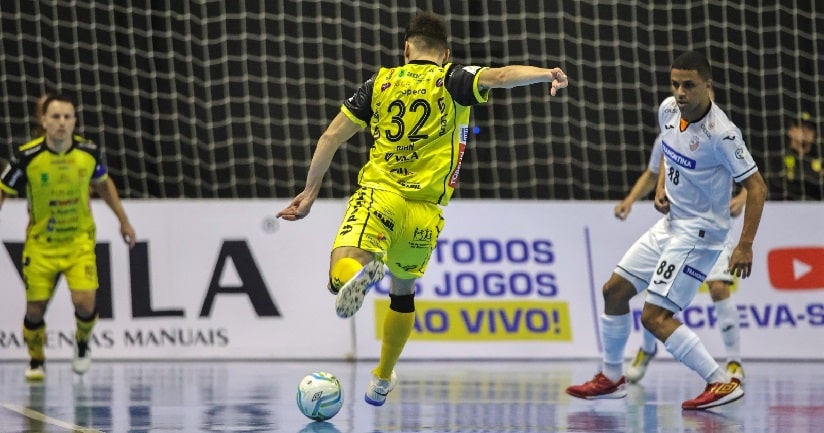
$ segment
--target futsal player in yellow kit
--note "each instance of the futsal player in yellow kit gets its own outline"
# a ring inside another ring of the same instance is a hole
[[[391,272],[390,309],[383,324],[381,356],[365,395],[366,403],[381,406],[397,381],[394,368],[414,325],[414,282],[423,275],[444,223],[441,208],[449,202],[457,182],[462,159],[468,143],[470,123],[470,106],[487,102],[490,89],[549,83],[551,96],[569,84],[563,70],[524,66],[490,68],[449,63],[450,53],[446,23],[438,16],[427,12],[414,17],[406,28],[403,65],[380,69],[343,103],[341,110],[319,139],[307,176],[305,188],[278,216],[291,222],[306,217],[318,195],[322,180],[337,149],[358,131],[366,128],[375,140],[368,159],[358,176],[359,189],[351,196],[331,252],[329,290],[336,294],[336,313],[343,318],[352,316],[360,307],[368,290],[384,277],[384,263]]]
[[[17,148],[12,159],[0,176],[0,207],[6,197],[26,191],[30,218],[23,251],[23,275],[27,301],[22,333],[30,355],[30,364],[25,377],[30,380],[44,380],[46,327],[44,316],[60,276],[64,276],[70,290],[76,318],[75,351],[71,367],[76,374],[83,374],[89,369],[91,362],[89,343],[97,317],[95,298],[98,281],[95,252],[96,230],[90,206],[90,186],[110,206],[120,223],[120,230],[124,240],[132,247],[135,243],[135,234],[122,205],[116,189],[102,161],[100,148],[94,143],[74,134],[76,122],[75,103],[64,95],[52,94],[42,102],[41,124],[44,134]]]

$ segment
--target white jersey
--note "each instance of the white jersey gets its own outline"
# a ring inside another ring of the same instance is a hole
[[[722,281],[730,283],[734,283],[734,278],[727,270],[729,262],[734,245],[734,239],[733,234],[730,230],[725,241],[724,249],[707,277],[706,281]],[[659,173],[662,154],[662,136],[660,133],[656,138],[654,142],[647,168],[650,172],[656,175]]]
[[[732,193],[732,181],[740,182],[755,173],[758,169],[742,137],[740,130],[714,102],[709,111],[700,121],[688,122],[682,118],[674,97],[669,97],[662,102],[658,111],[662,153],[665,157],[664,161],[666,193],[670,204],[669,217],[675,227],[690,231],[697,230],[709,242],[724,242],[732,223],[728,204]]]
[[[651,155],[649,160],[647,169],[653,174],[658,175],[660,169],[660,165],[662,154],[662,148],[661,144],[662,140],[662,134],[659,133],[657,137],[655,138]]]

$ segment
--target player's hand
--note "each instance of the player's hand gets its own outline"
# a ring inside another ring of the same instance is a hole
[[[739,277],[743,279],[749,277],[752,269],[753,253],[752,248],[752,244],[740,241],[733,251],[729,262],[728,271],[731,275]]]
[[[553,68],[551,71],[552,78],[553,78],[550,92],[552,96],[556,96],[557,92],[561,89],[567,87],[569,83],[568,78],[564,71],[559,68]]]
[[[315,197],[311,197],[308,193],[304,191],[294,198],[288,206],[276,214],[276,218],[281,218],[287,221],[295,221],[300,220],[308,216],[315,199]]]
[[[657,189],[654,201],[654,205],[655,209],[664,214],[668,213],[670,209],[670,204],[665,191],[663,188]]]
[[[122,223],[120,229],[123,240],[128,244],[131,249],[136,245],[136,236],[135,232],[133,228],[129,222],[124,222],[126,223]]]
[[[733,217],[739,216],[742,212],[746,203],[746,199],[739,199],[737,196],[732,198],[729,204],[730,215]]]
[[[626,220],[626,219],[630,212],[632,207],[632,201],[625,200],[615,205],[614,209],[614,213],[615,217],[622,221]]]

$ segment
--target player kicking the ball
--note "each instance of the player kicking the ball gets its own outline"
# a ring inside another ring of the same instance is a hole
[[[381,68],[348,99],[319,140],[307,176],[305,189],[277,216],[290,221],[306,218],[319,192],[322,180],[337,149],[357,132],[367,127],[374,140],[369,159],[358,175],[359,188],[351,197],[331,253],[329,290],[336,294],[336,314],[344,318],[354,315],[361,306],[369,289],[384,277],[384,262],[392,274],[389,311],[383,324],[381,355],[365,396],[366,403],[381,406],[397,381],[394,368],[413,329],[415,280],[423,275],[444,225],[441,207],[448,203],[453,193],[469,136],[470,107],[488,101],[490,89],[523,86],[538,83],[551,83],[550,95],[569,85],[563,70],[524,66],[490,68],[449,63],[448,33],[444,20],[431,13],[420,13],[407,26],[403,53],[405,64],[390,68]]]
[[[730,403],[744,396],[740,380],[729,376],[712,357],[694,332],[673,317],[675,313],[682,310],[690,303],[721,253],[731,225],[729,206],[733,180],[748,190],[741,236],[728,261],[730,273],[744,279],[750,275],[753,255],[752,246],[760,220],[766,195],[766,186],[737,128],[709,97],[712,84],[710,64],[704,56],[696,52],[688,52],[676,58],[671,67],[670,79],[673,96],[664,100],[657,111],[664,155],[655,200],[656,209],[668,213],[634,243],[621,260],[603,289],[605,304],[601,322],[601,336],[604,347],[603,369],[594,378],[584,384],[567,387],[567,394],[584,399],[619,398],[626,396],[623,357],[631,326],[630,299],[644,289],[648,291],[641,318],[644,327],[654,334],[675,358],[700,375],[707,383],[703,392],[695,398],[682,403],[684,410],[705,409]]]

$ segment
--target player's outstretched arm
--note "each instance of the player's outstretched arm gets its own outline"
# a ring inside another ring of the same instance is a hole
[[[766,197],[767,191],[766,185],[760,172],[756,172],[743,181],[742,185],[747,191],[743,225],[739,241],[731,255],[729,267],[729,272],[733,275],[742,278],[747,278],[751,273],[753,257],[752,247],[761,218]]]
[[[360,130],[361,126],[349,119],[343,112],[339,112],[319,139],[307,174],[307,178],[304,190],[295,197],[286,208],[277,213],[277,217],[289,221],[294,221],[302,219],[308,215],[314,202],[318,196],[323,177],[330,167],[333,156],[342,144]]]
[[[135,232],[129,221],[129,220],[118,194],[116,187],[112,179],[108,177],[104,180],[93,184],[96,193],[100,196],[113,212],[116,216],[120,224],[120,230],[123,240],[131,247],[136,246],[136,237]]]
[[[486,68],[481,70],[478,80],[478,85],[482,88],[488,89],[497,88],[510,88],[524,86],[539,83],[552,83],[550,91],[552,97],[556,95],[557,91],[568,86],[568,77],[562,69],[558,68],[554,68],[550,69],[523,65],[512,65],[498,68]]]
[[[647,168],[639,177],[631,189],[630,193],[620,202],[615,206],[614,211],[615,217],[622,221],[627,218],[635,201],[648,194],[655,189],[658,180],[657,175],[648,169]]]

